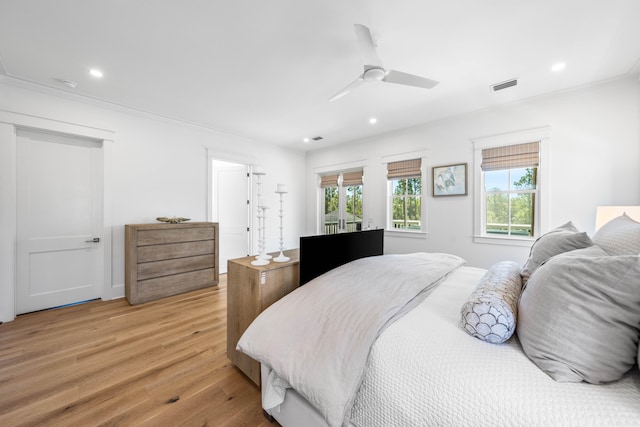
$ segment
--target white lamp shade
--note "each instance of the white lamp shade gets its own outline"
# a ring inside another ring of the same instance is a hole
[[[631,218],[640,223],[640,206],[597,206],[596,218],[595,231],[596,231],[609,221],[624,214],[625,213]]]

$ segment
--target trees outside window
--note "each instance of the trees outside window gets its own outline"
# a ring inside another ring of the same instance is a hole
[[[385,162],[387,170],[387,208],[386,229],[392,232],[407,233],[404,235],[426,236],[424,220],[424,211],[426,207],[422,196],[423,192],[423,183],[425,176],[423,162],[424,157],[422,152],[415,152],[404,155],[390,156],[389,161]],[[410,154],[419,155],[414,157]]]
[[[347,231],[354,231],[358,228],[358,224],[362,224],[363,213],[362,206],[362,185],[347,186],[345,190],[346,202],[346,221]]]
[[[324,219],[324,234],[334,234],[338,232],[339,222],[339,193],[337,185],[336,187],[330,187],[324,188],[324,209],[323,213]]]
[[[486,234],[492,234],[527,236],[534,236],[534,217],[537,188],[537,168],[516,168],[490,171],[484,172],[486,203]]]
[[[323,191],[324,201],[322,215],[322,234],[332,234],[347,231],[355,231],[362,228],[363,208],[363,170],[352,171],[333,173],[329,175],[323,175],[321,178],[321,187]]]
[[[422,187],[422,179],[417,177],[412,178],[392,179],[392,214],[393,228],[400,230],[421,230],[421,213],[422,207],[421,203]]]

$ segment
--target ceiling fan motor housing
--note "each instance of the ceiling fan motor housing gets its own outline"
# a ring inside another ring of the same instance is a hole
[[[386,73],[384,69],[380,67],[373,67],[366,69],[363,74],[363,79],[366,81],[381,81],[385,78]]]

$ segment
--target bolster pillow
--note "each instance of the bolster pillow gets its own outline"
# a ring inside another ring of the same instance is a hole
[[[502,343],[508,340],[513,334],[516,328],[517,312],[517,306],[522,288],[522,279],[520,273],[520,267],[517,263],[510,261],[505,261],[496,264],[489,268],[461,309],[460,326],[471,335],[481,340],[491,343]]]

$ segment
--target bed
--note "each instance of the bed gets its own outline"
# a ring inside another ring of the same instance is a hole
[[[501,262],[487,270],[465,266],[463,260],[451,254],[394,254],[357,259],[321,275],[270,307],[252,324],[238,344],[239,349],[262,363],[263,405],[266,415],[277,420],[283,426],[405,426],[514,425],[611,426],[640,425],[640,372],[637,365],[640,316],[640,224],[624,216],[613,220],[591,238],[568,223],[546,234],[534,243],[529,259],[521,265]],[[499,328],[487,332],[472,322],[470,312],[488,307],[500,315]],[[371,324],[373,330],[361,331]]]

